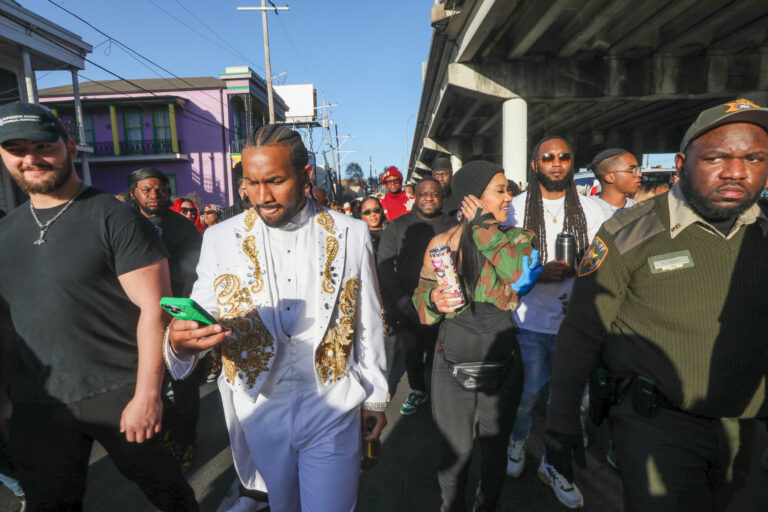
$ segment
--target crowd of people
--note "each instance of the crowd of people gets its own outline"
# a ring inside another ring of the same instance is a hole
[[[82,183],[74,169],[77,148],[54,113],[38,105],[18,102],[0,106],[0,154],[5,169],[30,199],[0,221],[0,480],[33,511],[81,510],[92,443],[100,442],[123,475],[137,484],[159,511],[194,511],[200,508],[184,475],[195,462],[200,382],[217,379],[241,492],[229,512],[355,511],[363,444],[377,442],[388,422],[385,413],[399,383],[390,374],[395,358],[403,359],[409,391],[398,412],[405,418],[429,408],[439,442],[438,478],[442,512],[496,510],[504,480],[523,475],[536,403],[548,392],[543,452],[536,472],[563,505],[574,510],[585,505],[571,462],[584,466],[589,421],[610,423],[610,460],[622,479],[625,511],[724,511],[751,477],[767,481],[768,473],[750,474],[749,461],[756,456],[755,431],[768,416],[766,395],[768,278],[761,265],[768,246],[768,202],[761,198],[768,180],[768,110],[743,99],[703,111],[685,135],[676,158],[676,184],[647,184],[636,156],[623,147],[598,151],[589,165],[600,185],[594,197],[577,193],[573,150],[565,138],[550,135],[533,146],[525,186],[509,181],[500,165],[475,159],[454,170],[448,157],[434,159],[431,174],[408,186],[395,166],[380,176],[385,194],[334,205],[312,179],[313,170],[300,134],[282,125],[262,125],[244,141],[237,201],[226,208],[210,203],[200,209],[191,194],[171,200],[169,178],[153,167],[132,171],[128,190],[116,199]],[[161,297],[189,297],[217,321],[211,324],[169,317],[159,306]],[[740,502],[738,511],[763,510],[768,498],[759,492]],[[475,489],[467,489],[469,468],[476,453],[480,476]]]

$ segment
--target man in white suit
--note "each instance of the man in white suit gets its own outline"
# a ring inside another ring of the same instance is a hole
[[[236,468],[246,488],[258,488],[264,478],[272,512],[353,512],[356,502],[360,461],[361,424],[373,426],[362,434],[366,440],[377,439],[386,423],[387,378],[380,303],[371,243],[365,223],[319,207],[303,193],[313,171],[299,134],[283,126],[266,125],[249,137],[242,152],[243,174],[252,209],[206,230],[192,297],[219,320],[221,324],[201,328],[194,322],[173,320],[166,334],[165,359],[175,379],[189,375],[201,353],[221,342],[224,370],[219,382]]]

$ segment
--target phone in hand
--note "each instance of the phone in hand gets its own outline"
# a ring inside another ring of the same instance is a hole
[[[180,320],[189,320],[197,322],[202,326],[206,326],[220,323],[212,315],[195,301],[189,298],[162,297],[160,303],[161,307],[174,317]]]

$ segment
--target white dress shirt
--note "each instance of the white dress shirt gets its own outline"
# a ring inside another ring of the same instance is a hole
[[[285,225],[279,228],[267,227],[265,241],[268,246],[269,277],[274,295],[276,336],[278,343],[277,350],[271,373],[264,385],[277,384],[282,380],[295,380],[314,385],[314,313],[316,306],[316,293],[309,292],[317,289],[317,279],[320,273],[316,258],[312,257],[315,240],[315,231],[312,224],[314,207],[308,200],[304,207]]]

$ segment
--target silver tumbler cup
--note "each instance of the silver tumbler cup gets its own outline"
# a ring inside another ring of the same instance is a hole
[[[566,262],[572,267],[574,267],[576,262],[576,241],[573,234],[565,232],[557,234],[555,250],[555,259]]]

